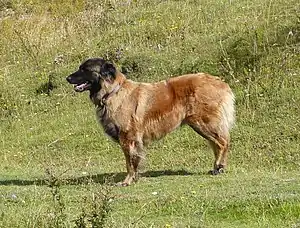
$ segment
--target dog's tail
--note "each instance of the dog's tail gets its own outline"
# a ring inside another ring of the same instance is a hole
[[[222,121],[223,129],[225,132],[229,132],[232,127],[234,126],[235,120],[235,97],[232,91],[230,90],[227,94],[222,104],[221,109],[221,117]]]

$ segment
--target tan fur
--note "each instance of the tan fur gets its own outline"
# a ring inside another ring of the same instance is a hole
[[[156,83],[140,83],[129,80],[118,71],[114,82],[101,81],[101,89],[93,100],[97,107],[97,115],[100,116],[103,111],[103,107],[99,103],[105,94],[110,93],[117,85],[121,86],[117,93],[107,99],[105,103],[107,122],[116,125],[120,129],[119,142],[125,154],[127,171],[128,175],[123,182],[123,185],[130,185],[132,181],[137,180],[138,166],[140,161],[143,156],[143,147],[152,141],[163,137],[181,125],[186,124],[190,126],[198,133],[209,141],[215,153],[214,171],[218,172],[226,166],[228,150],[230,138],[229,131],[234,123],[234,96],[229,86],[224,82],[218,78],[203,73],[195,74],[190,74],[172,78]]]

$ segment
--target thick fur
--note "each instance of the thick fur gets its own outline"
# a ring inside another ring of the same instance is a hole
[[[199,134],[208,140],[214,152],[215,158],[212,174],[218,174],[223,171],[227,163],[227,158],[230,139],[229,132],[233,125],[235,119],[234,96],[229,86],[224,82],[218,78],[205,73],[189,74],[154,83],[146,83],[136,82],[129,80],[110,63],[102,59],[99,58],[95,59],[89,59],[83,63],[78,71],[70,75],[67,79],[71,84],[79,84],[88,81],[91,86],[87,88],[90,92],[90,97],[96,107],[97,116],[100,123],[108,135],[121,145],[126,160],[127,176],[121,184],[125,186],[130,184],[137,179],[140,160],[144,157],[143,148],[148,145],[151,141],[159,139],[171,132],[183,124],[187,124]]]

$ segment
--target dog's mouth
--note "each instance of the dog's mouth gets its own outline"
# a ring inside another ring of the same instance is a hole
[[[79,84],[74,85],[74,90],[77,92],[82,92],[86,90],[90,89],[92,84],[91,83],[87,81],[88,82],[86,82]]]

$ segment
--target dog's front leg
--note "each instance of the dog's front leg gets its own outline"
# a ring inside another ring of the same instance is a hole
[[[138,157],[136,156],[134,151],[126,150],[123,149],[126,161],[127,176],[126,177],[122,183],[121,185],[123,186],[127,186],[131,184],[133,181],[137,181],[138,177],[137,167],[138,161]]]
[[[142,159],[140,154],[139,151],[141,147],[137,141],[131,140],[125,139],[127,138],[120,137],[120,144],[124,153],[126,161],[127,176],[121,184],[122,186],[126,186],[130,185],[133,181],[137,181],[138,177],[138,167],[141,160]]]

